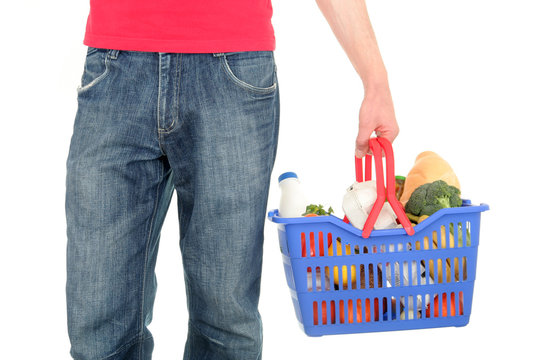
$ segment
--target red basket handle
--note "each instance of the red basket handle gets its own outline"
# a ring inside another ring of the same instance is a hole
[[[395,193],[395,188],[394,159],[392,146],[389,140],[379,137],[369,139],[369,144],[375,163],[377,194],[377,198],[362,230],[362,237],[368,238],[381,211],[385,201],[388,200],[397,217],[408,235],[414,235],[414,230],[404,210],[402,205],[397,199]],[[365,177],[363,173],[362,158],[355,157],[356,179],[359,182],[371,180],[372,174],[372,155],[366,155]],[[385,188],[382,159],[382,149],[386,158],[386,186]]]

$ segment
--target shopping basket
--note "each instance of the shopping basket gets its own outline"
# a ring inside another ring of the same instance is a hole
[[[471,312],[479,239],[480,213],[489,209],[487,204],[474,205],[468,200],[463,200],[462,207],[441,209],[413,228],[400,205],[390,199],[394,193],[394,168],[392,148],[387,139],[373,138],[370,142],[376,169],[378,201],[371,212],[362,231],[334,215],[310,217],[280,218],[278,210],[269,211],[268,218],[278,225],[278,232],[287,283],[290,289],[297,319],[304,332],[309,336],[417,329],[467,325]],[[371,231],[379,211],[387,197],[404,228]],[[365,180],[371,180],[371,156],[366,156]],[[356,169],[357,181],[363,181],[362,161],[357,158]],[[381,145],[384,150],[386,159],[386,192],[383,177]]]

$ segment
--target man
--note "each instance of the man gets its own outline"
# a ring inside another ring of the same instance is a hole
[[[157,285],[154,271],[161,228],[174,188],[177,192],[181,248],[189,314],[188,336],[183,359],[261,359],[262,329],[258,308],[260,288],[264,225],[269,183],[277,147],[279,120],[279,89],[274,58],[275,41],[271,22],[272,8],[269,0],[150,1],[146,0],[118,1],[92,0],[85,38],[88,51],[81,85],[78,90],[78,107],[67,163],[66,196],[67,236],[67,309],[71,354],[74,359],[142,360],[151,358],[153,339],[148,329]],[[359,116],[359,130],[356,142],[356,157],[364,156],[371,133],[394,140],[398,131],[386,74],[363,0],[316,0],[320,8],[363,82],[365,92]]]

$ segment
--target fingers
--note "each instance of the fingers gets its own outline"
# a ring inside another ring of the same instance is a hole
[[[377,137],[382,137],[387,139],[391,142],[393,142],[398,135],[399,133],[399,128],[397,124],[397,122],[390,127],[386,127],[375,131]]]
[[[369,139],[374,130],[370,129],[369,130],[365,127],[360,126],[358,134],[356,140],[355,156],[359,158],[363,157],[368,153],[369,149]]]
[[[369,147],[369,140],[374,132],[377,137],[382,137],[387,139],[391,142],[393,142],[399,133],[399,128],[395,122],[395,126],[387,127],[382,127],[379,129],[371,129],[367,126],[360,126],[356,140],[355,156],[359,158],[363,157],[367,154],[371,154]]]

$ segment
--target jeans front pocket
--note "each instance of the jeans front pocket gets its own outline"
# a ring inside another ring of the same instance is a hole
[[[76,89],[79,94],[88,90],[96,85],[104,79],[108,75],[110,68],[110,61],[116,59],[118,55],[119,50],[103,49],[88,47],[84,68],[84,71],[81,80],[81,85]]]
[[[275,91],[277,87],[276,76],[276,68],[273,51],[245,51],[242,52],[215,53],[214,56],[220,57],[222,67],[228,78],[238,86],[245,90],[259,94],[269,94]]]

